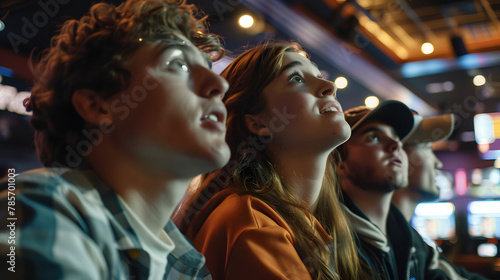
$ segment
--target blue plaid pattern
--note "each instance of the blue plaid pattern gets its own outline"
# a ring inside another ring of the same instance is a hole
[[[15,244],[9,243],[9,236],[12,228],[7,227],[7,208],[7,182],[0,183],[0,261],[3,265],[0,275],[4,275],[9,279],[148,279],[150,259],[147,252],[143,250],[140,242],[127,219],[123,208],[117,196],[96,174],[89,170],[56,169],[50,168],[22,174],[16,177],[15,189]],[[212,279],[205,265],[205,259],[180,232],[173,222],[169,221],[165,230],[175,244],[175,249],[167,257],[168,261],[163,279],[192,279],[205,280]],[[12,256],[8,256],[11,246],[15,246],[15,272],[7,270],[11,265]]]

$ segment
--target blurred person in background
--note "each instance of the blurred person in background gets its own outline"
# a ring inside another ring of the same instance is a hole
[[[391,201],[393,193],[408,186],[408,158],[401,141],[410,133],[414,124],[413,112],[403,103],[396,101],[387,101],[372,109],[362,106],[345,111],[345,117],[352,130],[351,138],[337,148],[340,155],[337,166],[347,215],[358,237],[358,250],[362,260],[367,263],[377,276],[383,279],[415,279],[419,280],[440,279],[485,279],[480,276],[472,274],[453,266],[441,256],[437,250],[427,245],[421,237],[409,224],[403,215]]]
[[[403,214],[409,223],[419,202],[430,202],[438,199],[440,192],[435,180],[437,170],[441,169],[443,165],[433,152],[431,147],[432,143],[445,140],[450,136],[453,131],[454,125],[454,118],[453,114],[448,114],[430,118],[424,118],[414,112],[414,119],[415,123],[414,127],[408,136],[403,139],[403,148],[407,154],[409,162],[408,181],[408,187],[395,192],[392,199]]]

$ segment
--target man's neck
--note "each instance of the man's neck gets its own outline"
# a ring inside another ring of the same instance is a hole
[[[387,218],[389,213],[393,192],[386,193],[382,193],[370,190],[366,190],[357,186],[342,182],[342,188],[352,201],[356,203],[373,224],[375,224],[385,235],[386,233]]]
[[[410,191],[409,189],[403,189],[396,191],[393,196],[392,200],[398,207],[404,216],[407,221],[410,222],[411,218],[412,218],[417,205],[422,200],[420,196],[420,195]]]
[[[95,149],[86,159],[87,164],[101,179],[123,199],[125,200],[137,217],[154,233],[158,235],[168,222],[176,207],[183,197],[192,178],[177,178],[158,172],[153,171],[138,165],[136,161],[119,153],[113,153],[114,148],[101,145]],[[106,148],[107,152],[103,152]]]

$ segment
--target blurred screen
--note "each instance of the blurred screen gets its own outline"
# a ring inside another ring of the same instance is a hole
[[[468,204],[468,211],[467,215],[468,225],[468,232],[471,237],[496,238],[500,238],[500,200],[493,200],[491,201],[473,201]]]
[[[442,239],[443,240],[447,240],[456,237],[455,216],[455,208],[453,204],[449,202],[436,202],[434,203],[421,203],[416,207],[414,216],[411,221],[412,227],[419,232],[422,237],[434,240]]]

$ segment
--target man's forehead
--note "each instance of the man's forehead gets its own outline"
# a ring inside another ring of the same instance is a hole
[[[397,136],[397,134],[394,128],[390,125],[384,122],[374,119],[368,121],[364,123],[359,127],[358,126],[356,133],[352,136],[361,135],[362,135],[368,132],[375,131],[385,132],[386,133],[393,136]]]
[[[207,53],[203,52],[182,34],[173,33],[171,34],[166,34],[156,38],[139,38],[139,41],[144,41],[157,42],[162,49],[161,52],[162,52],[170,48],[178,48],[183,51],[186,51],[190,57],[199,56],[200,59],[205,60],[209,68],[211,68],[212,61]]]

